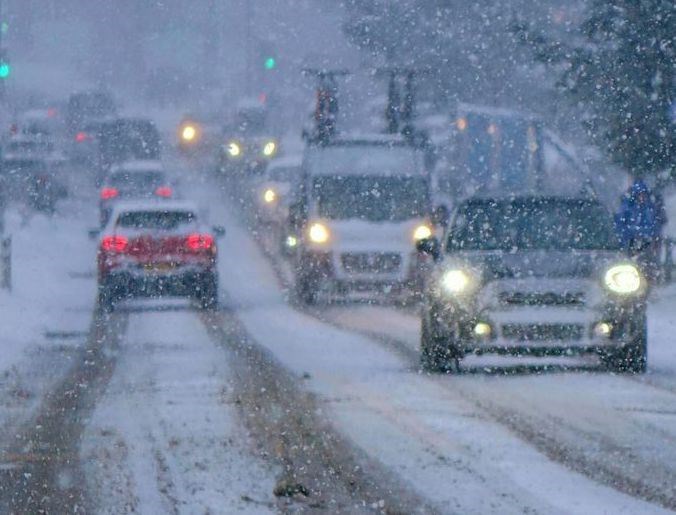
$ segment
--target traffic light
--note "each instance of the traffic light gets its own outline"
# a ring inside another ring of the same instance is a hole
[[[264,60],[264,68],[267,70],[272,70],[276,68],[277,64],[275,57],[271,56],[267,56]]]
[[[11,72],[11,66],[5,50],[0,50],[0,79],[2,80],[6,79],[10,76]]]

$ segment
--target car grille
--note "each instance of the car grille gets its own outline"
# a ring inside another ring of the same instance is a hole
[[[500,292],[499,297],[500,303],[505,305],[524,306],[583,306],[585,303],[585,294],[580,292]]]
[[[347,273],[395,273],[400,269],[402,261],[401,255],[397,253],[346,253],[341,255],[342,266]]]
[[[506,324],[502,325],[502,336],[507,339],[512,339],[522,341],[564,340],[578,340],[582,339],[584,332],[584,327],[580,324],[562,324]]]

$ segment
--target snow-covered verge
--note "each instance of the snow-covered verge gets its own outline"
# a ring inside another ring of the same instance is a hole
[[[12,291],[0,290],[0,346],[0,404],[4,409],[0,410],[0,425],[6,429],[28,418],[45,392],[68,369],[70,357],[85,341],[91,321],[95,297],[95,285],[93,273],[94,256],[93,245],[88,240],[86,231],[88,216],[80,211],[79,203],[67,201],[60,205],[57,213],[51,218],[11,205],[6,214],[6,233],[12,237]]]
[[[473,401],[447,387],[444,379],[419,375],[416,366],[371,337],[334,327],[308,314],[299,312],[287,304],[272,269],[247,231],[239,227],[235,218],[225,208],[212,211],[213,221],[227,225],[228,235],[221,251],[220,274],[234,310],[252,337],[294,373],[307,377],[307,387],[327,402],[326,413],[341,431],[366,453],[412,484],[417,491],[444,512],[497,513],[534,510],[551,513],[658,513],[660,509],[600,484],[555,462],[536,450],[536,446],[514,435],[509,428],[495,421]],[[216,207],[219,191],[207,186],[199,198]]]

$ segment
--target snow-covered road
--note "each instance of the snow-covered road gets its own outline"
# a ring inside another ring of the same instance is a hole
[[[675,289],[657,291],[650,313],[650,371],[643,377],[617,376],[589,367],[590,362],[565,361],[573,370],[538,365],[505,376],[494,369],[512,366],[514,359],[471,362],[471,373],[449,376],[420,374],[416,358],[420,324],[414,312],[395,307],[346,304],[302,310],[288,302],[277,264],[272,262],[232,210],[220,183],[194,174],[188,194],[210,210],[210,222],[225,225],[228,233],[220,245],[219,269],[224,310],[219,313],[201,313],[182,300],[134,301],[109,318],[93,312],[92,244],[84,233],[94,210],[83,207],[87,196],[66,202],[53,220],[33,219],[22,232],[20,247],[40,283],[32,286],[21,271],[17,294],[1,299],[16,311],[11,351],[2,365],[18,377],[0,384],[0,420],[15,437],[1,439],[0,507],[29,510],[46,506],[69,511],[109,513],[214,513],[322,510],[341,511],[476,513],[660,513],[676,507],[676,353],[671,345]],[[56,356],[35,343],[45,331],[45,322],[60,335],[72,329],[82,337]],[[33,245],[49,231],[69,242],[69,253],[53,248],[37,259]],[[21,305],[29,308],[38,288],[51,293],[35,303],[42,312],[22,313]],[[16,400],[15,382],[26,390],[26,399]],[[24,339],[19,324],[27,325]]]
[[[272,511],[276,471],[261,461],[253,459],[251,442],[238,423],[226,355],[212,343],[197,314],[187,306],[178,305],[175,310],[130,312],[124,335],[116,347],[116,371],[85,430],[81,453],[89,494],[98,513],[221,513],[250,510],[262,513]]]
[[[393,309],[348,307],[328,311],[329,323],[289,306],[273,270],[251,237],[226,208],[212,210],[212,215],[229,228],[226,250],[222,253],[221,270],[224,287],[233,300],[233,308],[253,338],[299,375],[309,373],[308,387],[329,401],[334,424],[366,452],[409,481],[441,511],[478,512],[511,512],[532,509],[543,512],[612,513],[660,512],[657,504],[674,507],[674,393],[626,378],[599,374],[546,374],[511,377],[484,376],[430,377],[419,374],[416,361],[401,348],[414,352],[417,342],[417,320]],[[643,503],[640,497],[655,501],[655,505]],[[212,188],[204,196],[214,195]]]

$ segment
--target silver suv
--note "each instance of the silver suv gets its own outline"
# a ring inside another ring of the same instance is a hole
[[[424,370],[433,371],[459,366],[459,360],[468,354],[553,355],[595,353],[612,369],[639,373],[645,371],[647,350],[646,313],[647,282],[640,269],[620,251],[610,215],[596,199],[589,197],[523,196],[505,197],[473,197],[461,203],[456,210],[441,242],[433,238],[419,241],[418,251],[433,256],[434,262],[427,277],[423,297],[421,341],[421,363]]]

